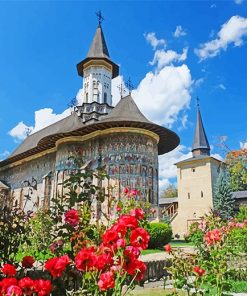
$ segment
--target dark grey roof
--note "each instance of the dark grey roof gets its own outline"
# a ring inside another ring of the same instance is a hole
[[[194,139],[192,147],[192,151],[201,149],[208,150],[208,154],[210,150],[210,148],[209,143],[207,138],[203,124],[199,107],[198,106],[197,115],[197,119],[195,132],[194,137]]]
[[[247,190],[243,191],[240,191],[232,192],[232,198],[235,199],[242,199],[247,198]]]
[[[195,161],[205,159],[210,157],[211,158],[219,162],[223,162],[222,161],[214,157],[207,155],[196,155],[198,156],[194,156],[189,158],[176,163],[174,164],[176,165],[192,161]]]
[[[88,58],[110,58],[109,53],[101,26],[99,25],[96,30],[94,37],[87,55]]]
[[[159,205],[168,204],[175,203],[173,202],[178,202],[178,197],[173,197],[175,198],[159,198]]]
[[[179,137],[172,131],[166,128],[150,122],[141,112],[130,95],[120,100],[113,110],[111,110],[109,114],[97,121],[90,121],[83,123],[82,119],[75,113],[73,113],[69,116],[27,137],[19,147],[11,154],[9,158],[1,162],[0,161],[0,166],[3,166],[7,164],[50,148],[54,147],[58,139],[64,138],[72,135],[77,136],[82,136],[98,130],[103,130],[114,127],[132,127],[145,129],[157,134],[159,136],[158,151],[159,154],[163,154],[172,150],[179,145]]]

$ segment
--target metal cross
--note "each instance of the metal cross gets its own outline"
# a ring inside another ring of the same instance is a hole
[[[121,82],[121,84],[116,87],[119,89],[119,90],[121,98],[122,98],[125,92],[125,89],[123,84]]]
[[[69,103],[66,105],[71,108],[75,107],[78,103],[77,99],[76,98],[72,98],[74,99],[71,99]]]
[[[134,88],[134,87],[130,78],[129,78],[126,83],[125,83],[127,88],[128,88],[129,92],[129,96],[130,95],[132,91]]]
[[[96,15],[98,19],[98,21],[99,27],[104,19],[102,15],[101,10],[100,9],[97,13],[96,11]]]
[[[196,101],[196,105],[199,109],[200,104],[199,106],[199,99],[197,95]]]

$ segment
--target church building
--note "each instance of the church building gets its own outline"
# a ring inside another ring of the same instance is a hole
[[[49,206],[51,198],[63,194],[61,183],[73,170],[82,169],[86,167],[93,169],[104,166],[110,178],[110,183],[114,188],[113,196],[118,197],[124,188],[137,189],[140,196],[144,197],[154,206],[158,206],[158,156],[168,152],[177,147],[179,143],[179,137],[172,131],[149,121],[139,110],[130,93],[121,99],[114,108],[112,104],[112,95],[111,91],[112,79],[119,75],[119,66],[111,60],[100,20],[86,58],[76,65],[78,73],[83,79],[83,103],[75,108],[71,115],[41,130],[29,135],[11,155],[0,163],[0,192],[8,201],[12,200],[21,207],[26,206],[27,209],[34,210],[43,206]],[[216,162],[208,156],[201,157],[197,146],[194,151],[198,151],[193,167],[199,171],[202,161],[207,167]],[[186,178],[188,164],[178,164],[182,177]],[[79,168],[73,158],[83,158],[84,166]],[[184,187],[183,192],[190,192],[192,201],[195,193]],[[205,190],[203,199],[208,195]]]

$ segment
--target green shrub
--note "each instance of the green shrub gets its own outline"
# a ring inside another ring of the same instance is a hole
[[[172,237],[172,231],[171,226],[165,223],[149,223],[149,227],[148,229],[150,236],[149,248],[153,249],[158,248],[163,248],[163,246],[170,242]]]

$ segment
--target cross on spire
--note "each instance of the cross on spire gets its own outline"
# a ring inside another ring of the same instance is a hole
[[[103,23],[104,17],[103,18],[102,14],[100,9],[97,13],[96,11],[96,15],[98,19],[98,25],[101,26],[102,21]]]
[[[120,93],[120,95],[121,99],[126,91],[124,86],[122,83],[116,87],[118,88]]]
[[[199,97],[197,95],[196,101],[196,105],[199,110],[200,105],[199,102]]]
[[[129,78],[126,83],[125,83],[127,88],[129,92],[129,96],[130,95],[132,91],[134,88],[134,87],[130,78],[129,76]]]

